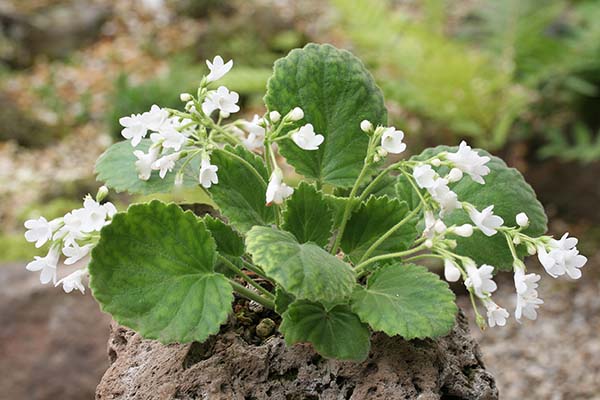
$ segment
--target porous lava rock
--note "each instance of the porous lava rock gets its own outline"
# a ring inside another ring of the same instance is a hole
[[[452,399],[470,399],[493,400],[499,397],[493,376],[486,370],[477,344],[470,335],[466,317],[460,312],[455,327],[447,336],[433,340],[407,340],[378,333],[373,335],[370,356],[361,363],[327,360],[318,355],[310,344],[298,344],[287,348],[282,337],[276,334],[267,338],[259,344],[251,344],[233,329],[225,327],[220,334],[202,343],[164,345],[152,340],[144,339],[133,331],[113,323],[108,349],[111,365],[97,388],[96,400],[123,399],[209,399],[214,400],[277,399],[415,399],[419,400]]]

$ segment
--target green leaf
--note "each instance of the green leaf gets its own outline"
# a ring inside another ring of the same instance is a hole
[[[407,339],[433,337],[447,334],[453,327],[458,307],[454,304],[455,296],[446,283],[423,267],[411,264],[402,264],[396,263],[380,268],[369,277],[367,287],[358,286],[352,296],[351,303],[352,310],[358,315],[363,322],[367,323],[375,330],[385,332],[388,336],[399,335]]]
[[[406,217],[408,210],[406,203],[397,199],[391,199],[386,196],[380,197],[371,196],[367,201],[362,203],[360,207],[352,213],[349,219],[341,241],[341,247],[344,251],[355,262],[361,259],[368,248],[392,227]],[[415,224],[408,221],[378,247],[371,255],[372,256],[406,250],[412,243],[416,237]]]
[[[351,266],[312,243],[300,244],[291,233],[267,227],[254,226],[247,234],[246,241],[247,250],[252,256],[255,263],[262,267],[267,276],[273,279],[288,292],[299,299],[308,299],[330,305],[347,300],[351,294],[355,283],[355,276]]]
[[[266,206],[265,196],[268,179],[267,171],[262,159],[249,151],[239,144],[234,148],[227,146],[223,149],[214,150],[211,157],[211,162],[218,167],[219,184],[211,186],[209,191],[213,199],[229,222],[244,234],[254,225],[267,225],[274,221],[274,208]]]
[[[292,303],[282,317],[282,322],[279,329],[283,334],[287,344],[290,345],[301,342],[308,342],[312,343],[317,352],[325,357],[345,360],[362,361],[368,356],[370,345],[370,334],[369,330],[350,309],[347,305],[338,305],[329,310],[317,303],[302,300]]]
[[[406,202],[408,207],[411,211],[415,209],[421,202],[419,197],[415,190],[408,180],[404,175],[399,175],[396,179],[395,189],[396,195],[399,199]]]
[[[324,197],[325,200],[333,212],[333,229],[337,229],[341,224],[345,208],[349,200],[347,197],[341,197],[329,194],[325,194]],[[359,204],[359,200],[355,196],[352,201],[354,207]]]
[[[89,266],[91,290],[104,311],[110,313],[118,322],[135,330],[147,338],[157,339],[164,343],[177,342],[204,341],[209,335],[217,333],[221,324],[226,320],[233,300],[232,287],[224,276],[213,271],[217,252],[215,242],[201,220],[189,212],[185,212],[173,204],[167,205],[158,201],[147,204],[132,205],[127,212],[117,214],[110,225],[103,228],[99,242],[92,252],[92,260]]]
[[[295,297],[279,287],[276,288],[274,303],[275,305],[275,310],[278,314],[282,315],[286,311],[290,304],[295,301]]]
[[[467,175],[451,188],[457,193],[459,200],[472,203],[480,210],[490,205],[494,205],[494,213],[502,217],[506,226],[516,226],[515,218],[518,213],[525,212],[530,220],[530,225],[523,232],[534,237],[542,235],[547,231],[547,218],[543,207],[536,197],[535,193],[518,170],[508,167],[503,160],[488,153],[483,150],[476,149],[480,155],[486,155],[492,158],[487,165],[491,170],[488,175],[484,177],[485,185],[477,184]],[[504,236],[500,232],[490,238],[477,230],[470,238],[456,238],[458,246],[455,251],[459,254],[473,258],[476,263],[493,265],[501,270],[512,270],[513,259]],[[457,210],[444,219],[446,225],[470,223],[470,219],[465,211]],[[426,159],[442,151],[456,151],[457,147],[439,146],[425,151],[414,159]],[[527,255],[522,245],[519,250],[521,256]]]
[[[207,215],[202,218],[206,227],[210,232],[216,243],[218,252],[223,255],[234,257],[239,257],[243,255],[245,251],[244,239],[236,230],[221,220],[208,215]]]
[[[375,125],[385,125],[387,121],[387,114],[380,89],[376,85],[373,78],[359,59],[347,51],[338,49],[330,45],[309,44],[302,49],[294,49],[285,57],[275,62],[273,75],[268,81],[265,103],[270,111],[276,110],[284,115],[297,106],[304,110],[304,118],[289,129],[309,123],[313,125],[316,133],[321,134],[326,138],[317,151],[302,150],[291,140],[280,141],[280,152],[298,173],[310,178],[337,186],[352,186],[362,167],[368,144],[368,137],[360,129],[360,122],[365,119],[369,120]]]
[[[312,185],[302,182],[295,190],[292,196],[286,201],[286,209],[284,213],[284,222],[281,228],[294,234],[300,243],[313,242],[323,247],[327,244],[331,235],[333,220],[333,211],[324,199],[323,193],[319,191]]]
[[[132,147],[129,141],[124,141],[116,143],[109,147],[99,158],[96,163],[95,172],[99,181],[104,182],[106,186],[118,192],[126,191],[133,194],[144,194],[163,193],[171,191],[174,186],[174,181],[176,173],[186,160],[184,159],[179,160],[174,167],[173,172],[169,173],[162,180],[158,175],[158,171],[153,171],[149,181],[140,180],[134,163],[138,160],[133,153],[136,150],[140,150],[146,153],[152,143],[150,139],[143,139],[137,147]],[[198,176],[201,161],[199,157],[196,157],[189,162],[184,171],[183,187],[195,187],[199,185]]]

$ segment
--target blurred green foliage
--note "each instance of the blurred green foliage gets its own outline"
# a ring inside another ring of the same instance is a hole
[[[410,7],[398,7],[396,2],[360,0],[353,1],[331,0],[339,12],[342,34],[350,39],[356,51],[372,69],[387,98],[400,105],[406,118],[415,118],[419,123],[411,132],[426,136],[426,132],[435,134],[437,140],[454,142],[463,137],[470,137],[476,145],[494,149],[504,146],[509,139],[540,137],[549,147],[539,153],[585,161],[600,158],[600,153],[589,150],[582,152],[584,144],[595,143],[594,132],[600,128],[599,98],[600,69],[600,1],[536,0],[483,0],[459,5],[470,8],[467,13],[459,18],[449,12],[453,3],[442,0],[425,0]],[[556,151],[561,146],[570,147],[568,152]]]

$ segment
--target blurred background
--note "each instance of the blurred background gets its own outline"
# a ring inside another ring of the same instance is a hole
[[[526,176],[548,211],[551,233],[569,232],[580,238],[580,251],[590,259],[579,282],[543,277],[540,294],[545,301],[538,320],[480,332],[475,326],[472,333],[479,339],[487,366],[496,375],[502,399],[600,399],[600,208],[600,1],[585,0],[403,0],[311,0],[303,1],[281,0],[0,0],[0,399],[93,399],[94,388],[107,366],[106,347],[109,317],[102,315],[90,295],[64,295],[60,289],[39,286],[38,276],[24,271],[24,264],[38,252],[23,239],[23,221],[41,215],[52,219],[80,205],[82,196],[98,188],[93,173],[94,160],[113,142],[121,139],[118,117],[147,110],[153,104],[180,107],[179,93],[194,90],[205,68],[204,60],[218,54],[236,63],[224,84],[241,94],[242,109],[251,115],[264,112],[261,100],[273,61],[307,42],[329,42],[352,51],[364,61],[385,93],[391,123],[405,131],[412,154],[430,145],[458,143],[462,139],[499,155]],[[497,302],[509,309],[515,305],[511,276],[500,276]],[[109,199],[122,207],[142,197],[113,196]],[[467,298],[459,300],[472,318]],[[197,201],[192,192],[179,200]],[[528,268],[542,273],[534,259]]]

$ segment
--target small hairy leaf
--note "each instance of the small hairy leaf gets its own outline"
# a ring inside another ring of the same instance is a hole
[[[367,287],[358,286],[352,296],[351,303],[352,310],[359,316],[362,321],[369,324],[374,330],[382,331],[391,336],[400,335],[406,339],[420,338],[440,336],[448,333],[454,325],[457,308],[454,302],[455,296],[446,283],[423,267],[410,264],[402,264],[397,263],[381,267],[369,277]]]
[[[148,194],[170,192],[174,186],[174,181],[176,173],[185,161],[185,159],[179,160],[176,164],[172,172],[167,174],[164,179],[159,178],[158,171],[153,171],[150,179],[146,181],[139,179],[135,164],[137,159],[133,152],[139,150],[147,153],[149,148],[152,143],[150,139],[143,139],[135,149],[128,140],[116,143],[109,147],[99,158],[96,163],[95,170],[98,180],[102,182],[108,187],[118,192],[126,191],[133,194]],[[189,162],[184,171],[183,187],[195,187],[199,184],[198,177],[201,159],[196,157]]]
[[[408,208],[406,203],[397,199],[391,199],[386,196],[380,197],[371,196],[367,201],[360,205],[358,209],[352,213],[349,219],[341,241],[341,248],[355,262],[359,260],[370,246],[392,227],[405,218],[408,213]],[[405,250],[411,245],[416,236],[415,223],[409,221],[404,224],[378,247],[371,255],[372,256]]]
[[[530,224],[523,232],[534,237],[544,234],[547,230],[547,219],[544,209],[530,185],[526,182],[520,172],[513,168],[509,168],[500,158],[491,155],[485,151],[477,149],[480,155],[486,155],[492,158],[487,164],[491,171],[485,178],[485,185],[477,184],[467,175],[451,188],[457,193],[459,200],[472,203],[480,210],[490,205],[494,205],[494,213],[502,217],[506,226],[516,226],[515,218],[518,213],[525,212],[530,220]],[[471,237],[467,238],[460,237],[456,239],[458,245],[455,251],[459,254],[473,258],[479,264],[487,264],[492,265],[502,270],[512,270],[513,259],[504,236],[500,232],[490,238],[479,231],[475,231]],[[471,222],[467,213],[462,210],[456,210],[444,219],[447,225],[469,223]],[[414,159],[427,159],[442,151],[456,152],[457,147],[440,146],[426,150]],[[522,255],[526,254],[523,248],[519,250]]]
[[[375,125],[385,125],[387,121],[387,112],[384,105],[382,93],[360,60],[347,51],[338,49],[330,45],[309,44],[302,49],[294,49],[285,57],[275,62],[273,76],[268,80],[265,102],[270,111],[276,110],[285,115],[295,107],[301,107],[304,111],[304,118],[294,126],[310,123],[314,126],[315,132],[324,136],[325,140],[316,151],[302,150],[291,140],[280,141],[280,152],[297,172],[307,177],[337,186],[352,186],[359,173],[367,150],[368,138],[360,129],[360,122],[365,119],[369,120]]]
[[[226,216],[230,223],[243,233],[247,231],[254,225],[267,225],[274,221],[274,209],[266,206],[265,194],[268,180],[267,170],[262,159],[249,151],[239,144],[234,148],[227,146],[223,149],[214,150],[211,157],[211,162],[219,168],[218,173],[219,183],[209,189],[210,194],[222,213]]]
[[[370,334],[369,330],[350,309],[347,305],[338,305],[327,311],[322,305],[313,302],[300,300],[291,304],[283,315],[282,322],[279,329],[283,334],[288,345],[301,342],[308,342],[312,343],[317,352],[325,357],[345,360],[362,361],[367,357],[370,347]]]
[[[303,182],[295,190],[293,194],[286,203],[286,209],[284,213],[284,221],[282,228],[294,234],[300,243],[313,242],[323,247],[327,244],[331,235],[333,220],[333,211],[325,200],[323,194],[310,184]]]
[[[351,294],[355,283],[355,276],[351,266],[312,243],[300,244],[291,233],[272,228],[256,226],[247,233],[246,242],[247,250],[252,256],[255,263],[262,267],[266,274],[282,286],[285,290],[299,299],[308,299],[330,305],[347,300]]]
[[[233,300],[232,287],[224,276],[213,271],[217,252],[215,242],[202,221],[190,212],[183,212],[176,204],[167,205],[158,201],[147,204],[132,205],[125,213],[117,214],[110,225],[103,228],[100,241],[92,253],[92,260],[89,266],[91,290],[103,309],[110,314],[120,323],[134,329],[147,338],[157,339],[164,343],[177,342],[203,341],[210,335],[218,332],[220,325],[226,320]]]
[[[242,236],[233,228],[221,220],[206,214],[203,218],[206,228],[210,231],[211,235],[215,240],[218,252],[223,255],[234,257],[239,257],[243,255],[245,251],[244,240]]]

